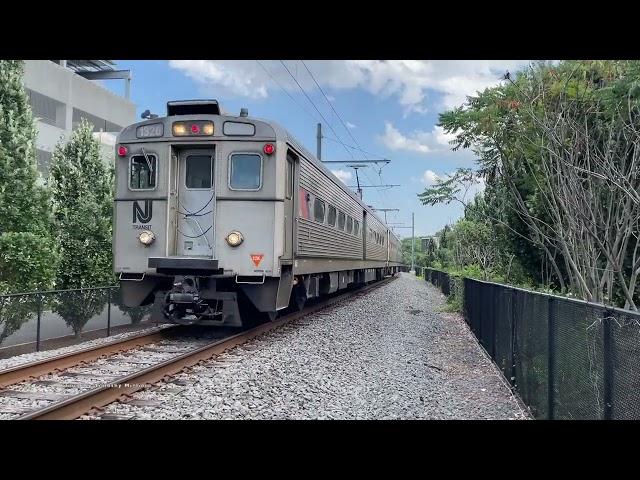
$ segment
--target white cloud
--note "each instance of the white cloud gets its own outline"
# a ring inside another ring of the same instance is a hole
[[[386,122],[384,134],[377,136],[381,143],[391,150],[402,150],[424,154],[437,153],[451,153],[452,146],[450,142],[455,139],[455,134],[445,133],[444,127],[436,126],[430,131],[415,130],[405,135],[390,122]],[[461,151],[456,152],[458,158],[462,158]]]
[[[456,135],[452,133],[445,133],[444,128],[439,126],[435,126],[432,132],[436,142],[441,145],[448,147],[451,147],[450,142],[454,140]]]
[[[431,152],[432,150],[429,145],[428,146],[424,137],[424,132],[417,131],[410,135],[406,136],[402,134],[399,130],[395,128],[391,122],[386,122],[385,127],[385,133],[379,137],[383,144],[388,148],[392,150],[403,150],[416,152],[425,154]]]
[[[354,129],[358,127],[354,124],[348,121],[347,120],[346,125],[349,129]]]
[[[422,179],[421,179],[424,184],[430,186],[430,185],[434,185],[441,177],[431,170],[426,170],[423,175]]]
[[[346,184],[352,177],[352,173],[350,171],[346,171],[341,169],[337,170],[331,170],[334,175],[344,183]]]
[[[211,88],[216,86],[220,86],[238,95],[253,98],[263,98],[267,97],[267,79],[256,71],[252,71],[244,66],[242,62],[220,62],[205,60],[171,60],[169,63],[170,67],[183,71],[186,75],[205,87]]]
[[[408,60],[323,60],[305,62],[321,86],[341,90],[361,88],[375,95],[396,98],[406,113],[423,113],[427,111],[426,100],[434,91],[442,97],[439,105],[430,104],[430,109],[450,108],[463,102],[466,96],[498,83],[501,75],[507,70],[513,72],[527,63],[522,61],[490,60],[422,61]],[[173,68],[180,70],[203,86],[206,91],[227,93],[252,98],[263,98],[280,89],[256,61],[242,60],[173,60],[168,63]],[[280,84],[290,92],[299,92],[298,87],[279,61],[261,61],[261,63]],[[286,61],[286,65],[307,93],[317,88],[314,82],[300,62]]]

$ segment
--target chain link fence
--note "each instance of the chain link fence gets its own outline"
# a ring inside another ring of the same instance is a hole
[[[463,305],[465,320],[474,334],[537,419],[640,419],[640,317],[639,313],[472,279],[463,278]],[[425,279],[440,288],[448,296],[452,281],[447,273],[425,268]]]
[[[20,294],[0,295],[0,358],[6,358],[10,356],[72,345],[80,342],[149,326],[151,306],[129,308],[124,306],[118,286],[81,289],[35,292]]]

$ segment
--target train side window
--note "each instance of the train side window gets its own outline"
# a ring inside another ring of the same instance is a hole
[[[294,166],[293,159],[287,156],[286,186],[286,198],[291,199],[293,195],[293,179],[294,175],[293,174]]]
[[[345,224],[345,213],[341,211],[339,211],[338,218],[338,229],[342,231],[344,230]]]
[[[335,227],[336,223],[337,212],[335,207],[330,205],[328,211],[328,225],[332,227]]]
[[[325,202],[316,197],[314,201],[314,217],[315,221],[320,223],[324,223],[325,215]]]
[[[147,154],[145,159],[145,155],[137,155],[130,157],[130,177],[129,186],[131,190],[153,190],[156,186],[156,178],[157,174],[156,167],[156,155]]]
[[[243,153],[235,153],[230,156],[229,188],[234,190],[258,191],[261,187],[262,179],[262,158],[259,154]]]
[[[347,217],[346,226],[346,233],[351,234],[353,229],[353,219],[349,216]]]
[[[210,189],[212,185],[212,157],[209,155],[189,155],[186,159],[186,171],[185,186],[190,189]]]
[[[353,232],[355,236],[358,236],[360,232],[360,226],[359,221],[355,220],[354,221],[354,230]]]

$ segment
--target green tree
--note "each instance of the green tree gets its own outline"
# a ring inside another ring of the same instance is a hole
[[[49,191],[39,183],[36,163],[35,146],[36,131],[32,113],[23,84],[23,61],[0,60],[0,293],[27,291],[50,288],[53,284],[56,268],[56,253],[51,232],[51,205]]]
[[[23,61],[0,60],[0,294],[44,290],[52,287],[55,279],[57,256],[54,239],[50,233],[52,224],[50,195],[46,187],[41,184],[37,170],[35,148],[36,131],[33,116],[23,84]],[[2,301],[0,317],[1,326],[0,343],[34,315],[36,307],[33,301],[16,297]]]
[[[56,147],[53,155],[50,174],[50,181],[54,202],[55,229],[60,249],[60,260],[57,275],[57,287],[61,289],[80,289],[113,284],[112,261],[112,218],[113,166],[108,167],[101,157],[99,144],[93,136],[92,126],[84,119],[66,144],[61,141]],[[85,290],[79,293],[61,294],[54,308],[74,330],[76,336],[80,336],[83,327],[92,316],[98,314],[104,307],[106,299],[104,292]]]
[[[596,302],[609,302],[634,309],[638,308],[638,279],[640,275],[640,176],[637,169],[640,161],[640,61],[564,61],[554,65],[543,62],[532,65],[495,87],[487,89],[468,99],[462,106],[441,114],[439,124],[446,132],[456,134],[452,148],[470,148],[477,154],[478,172],[485,180],[484,207],[476,204],[468,214],[492,226],[491,240],[499,248],[495,266],[510,273],[512,264],[540,283],[553,284],[562,290]],[[419,195],[424,204],[445,203],[457,198],[465,179],[465,171],[458,171],[448,180]]]

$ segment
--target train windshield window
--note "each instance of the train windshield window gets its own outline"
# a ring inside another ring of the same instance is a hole
[[[324,201],[320,200],[319,198],[315,198],[314,203],[314,217],[315,221],[320,223],[324,223],[325,213],[325,205]]]
[[[345,224],[345,213],[344,213],[340,211],[338,217],[338,229],[340,230],[344,230]]]
[[[130,162],[130,189],[135,190],[151,190],[155,188],[156,184],[156,159],[155,155],[147,154],[146,159],[144,155],[132,156]]]
[[[259,190],[261,186],[262,156],[255,154],[232,154],[230,161],[230,180],[229,184],[231,189],[236,190]]]
[[[359,221],[355,220],[354,221],[354,230],[353,232],[355,236],[358,236],[360,232],[360,226]]]
[[[353,221],[351,217],[347,217],[346,226],[346,232],[349,234],[351,234],[353,229]]]
[[[208,155],[191,155],[186,158],[186,187],[196,189],[210,189],[212,184],[211,165],[211,161],[212,157]]]
[[[332,206],[329,206],[328,215],[328,224],[333,227],[335,227],[337,214],[336,208]]]

